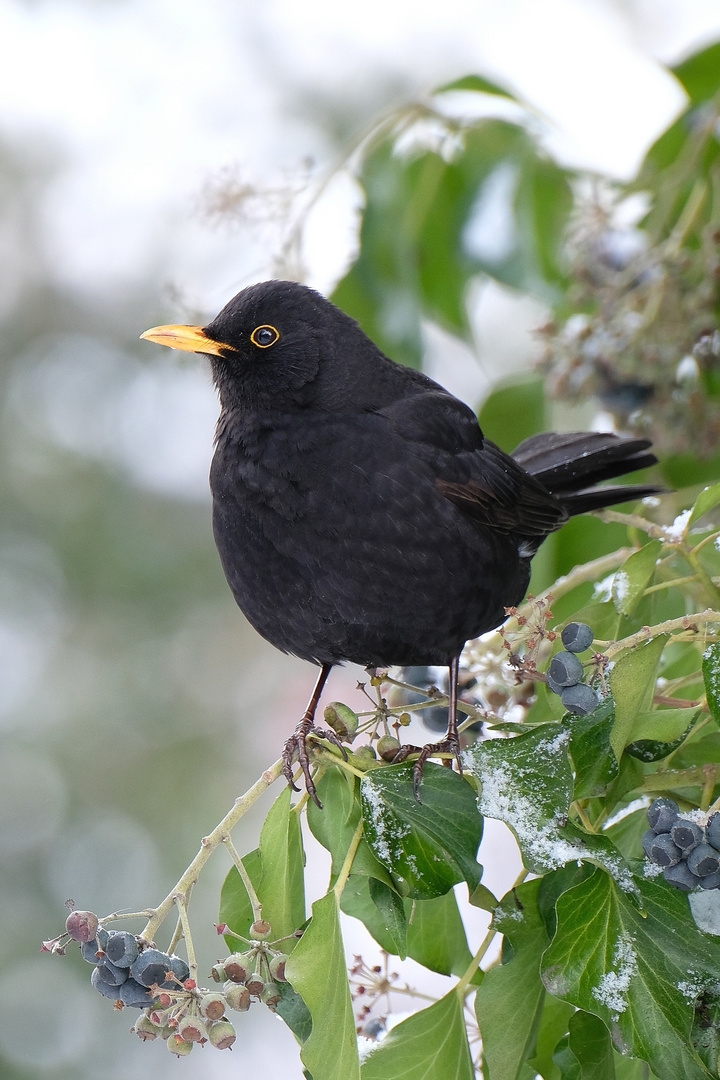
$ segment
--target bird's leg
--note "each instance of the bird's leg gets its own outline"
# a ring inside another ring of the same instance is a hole
[[[457,721],[458,680],[459,676],[459,657],[454,657],[449,665],[448,722],[447,731],[443,739],[437,742],[427,744],[422,747],[404,746],[394,758],[395,763],[406,759],[410,754],[419,751],[419,755],[413,765],[413,789],[416,800],[419,801],[419,790],[425,763],[431,755],[438,753],[453,753],[459,771],[462,775],[462,766],[459,755],[460,746]]]
[[[315,726],[314,721],[316,710],[324,687],[333,665],[325,663],[322,667],[306,709],[292,736],[285,743],[282,754],[283,773],[293,790],[299,790],[293,780],[293,762],[296,755],[298,763],[305,779],[306,789],[317,805],[322,809],[310,771],[310,765],[306,742],[309,735],[328,740],[341,750],[343,756],[347,761],[347,754],[336,734],[329,729],[322,729]]]

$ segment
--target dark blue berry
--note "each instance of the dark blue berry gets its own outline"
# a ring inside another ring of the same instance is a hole
[[[707,843],[701,842],[696,845],[690,852],[687,857],[687,865],[691,872],[699,877],[704,878],[719,871],[720,869],[720,853],[714,848]]]
[[[651,853],[652,844],[656,841],[656,834],[652,829],[648,829],[641,838],[641,845],[645,854],[648,858],[652,858]]]
[[[562,688],[574,685],[580,682],[583,674],[582,662],[573,654],[565,651],[559,651],[552,658],[547,672],[553,682]]]
[[[657,834],[654,841],[650,846],[649,856],[654,862],[663,867],[667,867],[675,865],[680,862],[683,854],[668,834],[662,834]]]
[[[672,826],[670,832],[673,841],[686,855],[702,841],[704,840],[704,831],[697,823],[680,817]]]
[[[132,934],[122,931],[110,933],[105,950],[106,958],[119,967],[127,968],[137,959],[139,951],[136,939]]]
[[[166,954],[157,949],[149,948],[142,951],[130,967],[131,976],[144,986],[149,987],[155,984],[161,984],[165,981],[168,971],[172,970],[170,957]]]
[[[670,799],[663,797],[659,797],[653,801],[648,809],[647,814],[648,822],[651,828],[657,833],[664,833],[669,832],[678,817],[679,811],[677,803]]]
[[[180,957],[172,954],[169,958],[170,962],[169,968],[172,972],[178,982],[184,982],[189,976],[189,967],[186,961]],[[166,986],[172,986],[178,983],[171,979],[166,982]]]
[[[702,889],[708,890],[720,888],[720,871],[718,871],[705,876],[699,879],[699,884]]]
[[[128,970],[117,966],[106,959],[103,959],[98,962],[96,969],[98,973],[98,978],[109,985],[118,986],[127,980],[128,976]]]
[[[133,1007],[144,1008],[150,1005],[155,999],[148,989],[132,978],[127,978],[129,979],[118,988],[119,997],[123,1004],[129,1007]]]
[[[720,851],[720,813],[714,813],[708,821],[706,828],[706,836],[707,842]]]
[[[118,1000],[120,989],[117,985],[111,985],[100,978],[100,969],[96,966],[91,975],[91,985],[103,995],[113,1000]]]
[[[586,715],[593,711],[599,700],[597,692],[585,683],[579,683],[572,686],[563,688],[560,694],[562,704],[568,711],[577,715]]]
[[[592,630],[587,624],[580,622],[571,622],[561,631],[561,639],[563,644],[568,651],[572,653],[577,653],[582,652],[589,648],[592,643],[594,635]]]
[[[673,886],[688,892],[697,887],[701,884],[701,880],[691,873],[684,860],[675,865],[667,866],[663,869],[663,875],[666,881]]]

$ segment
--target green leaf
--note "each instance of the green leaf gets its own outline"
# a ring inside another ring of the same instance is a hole
[[[457,1080],[473,1080],[474,1072],[468,1046],[461,1001],[456,992],[452,990],[446,996],[429,1007],[414,1014],[393,1028],[364,1061],[361,1072],[362,1080]],[[324,1080],[314,1076],[312,1080]]]
[[[361,838],[340,902],[343,912],[360,920],[383,950],[403,956],[404,934],[397,921],[400,908],[392,901],[379,905],[371,896],[370,883],[375,882],[375,889],[382,886],[391,891],[396,889],[393,878],[374,856],[365,838]],[[308,824],[314,836],[332,855],[332,884],[341,870],[361,816],[358,780],[334,768],[324,773],[317,782],[318,793],[325,809],[321,810],[313,803],[308,803],[307,814]]]
[[[586,799],[603,793],[618,774],[618,763],[610,745],[610,735],[614,721],[614,704],[611,697],[607,697],[590,713],[585,716],[573,716],[568,714],[565,721],[570,731],[570,753],[575,769],[574,799]]]
[[[570,1017],[574,1011],[572,1006],[546,993],[544,999],[536,1041],[535,1053],[528,1060],[528,1065],[545,1080],[562,1080],[560,1070],[553,1062],[553,1053],[558,1043],[567,1031]]]
[[[312,1020],[310,1012],[302,998],[287,981],[276,983],[281,998],[275,1007],[276,1012],[290,1029],[300,1044],[304,1043],[310,1035],[312,1027]]]
[[[306,919],[304,887],[304,854],[298,814],[292,811],[290,800],[291,790],[287,785],[271,806],[261,830],[259,846],[262,866],[262,875],[259,885],[258,897],[262,905],[263,918],[271,924],[273,937],[282,937],[293,933]]]
[[[671,69],[687,91],[694,105],[707,100],[714,95],[720,86],[720,43],[715,43],[694,54]]]
[[[560,865],[566,860],[578,857],[577,851],[571,853],[560,837],[557,824],[566,817],[573,792],[573,779],[568,756],[569,731],[558,724],[547,724],[514,738],[489,740],[466,748],[462,757],[464,768],[480,781],[482,787],[479,805],[482,814],[505,821],[516,835],[527,867],[539,873]]]
[[[633,726],[635,719],[644,706],[649,705],[655,683],[656,671],[662,651],[668,639],[668,635],[661,635],[623,654],[610,671],[609,681],[615,704],[615,721],[610,740],[615,755],[619,759],[625,746],[633,739]]]
[[[720,722],[720,642],[712,642],[703,653],[702,666],[703,679],[707,698],[708,709],[716,722]]]
[[[720,482],[702,489],[694,503],[687,527],[692,526],[695,522],[720,503]]]
[[[464,879],[472,890],[479,884],[482,869],[475,859],[482,834],[482,822],[471,787],[456,772],[429,761],[424,770],[419,803],[414,796],[412,782],[412,766],[406,764],[375,770],[364,777],[360,786],[366,838],[375,856],[388,869],[410,897],[422,899],[443,895],[456,883]]]
[[[247,937],[253,920],[252,908],[248,894],[236,868],[232,866],[228,873],[221,888],[219,912],[219,923],[225,923],[234,932]],[[262,877],[262,863],[259,849],[254,849],[241,859],[257,893]],[[232,952],[236,951],[237,941],[229,936],[224,939]]]
[[[262,908],[263,918],[270,922],[274,938],[292,934],[306,919],[304,889],[304,854],[298,816],[291,809],[289,787],[285,787],[272,805],[262,827],[259,848],[244,856],[242,861],[255,889]],[[237,933],[247,936],[253,918],[251,905],[245,888],[234,866],[227,875],[221,891],[219,919]],[[237,943],[228,937],[228,944],[234,949]],[[294,942],[290,941],[288,947],[292,948]]]
[[[615,1074],[612,1045],[609,1032],[605,1024],[596,1016],[588,1012],[578,1011],[571,1018],[569,1024],[569,1047],[578,1061],[580,1069],[579,1080],[614,1080]]]
[[[658,709],[638,715],[633,723],[633,741],[627,745],[625,752],[630,754],[645,762],[660,760],[679,747],[688,735],[694,723],[701,714],[701,710],[696,707],[671,709]]]
[[[493,966],[487,971],[475,997],[475,1009],[483,1044],[483,1056],[492,1080],[515,1080],[523,1063],[534,1053],[536,1035],[545,993],[540,977],[540,960],[548,941],[543,920],[538,910],[537,901],[540,878],[518,886],[503,898],[493,918],[493,925],[512,944],[512,958],[509,962]]]
[[[655,539],[631,554],[614,574],[612,588],[612,599],[618,614],[631,615],[642,597],[654,574],[656,563],[663,545],[661,540]]]
[[[360,1075],[355,1024],[348,984],[344,950],[339,924],[337,900],[334,891],[312,904],[312,918],[286,965],[286,977],[305,1002],[312,1018],[312,1031],[301,1049],[301,1059],[314,1080],[359,1080]]]
[[[425,900],[405,900],[407,914],[407,952],[410,957],[425,967],[442,974],[461,976],[472,960],[454,891],[450,890],[444,896]]]
[[[403,902],[398,893],[384,882],[370,876],[368,880],[368,891],[370,899],[377,909],[384,928],[387,933],[391,938],[395,947],[391,951],[403,958],[407,955],[407,920]]]
[[[475,75],[468,75],[441,86],[434,93],[443,93],[451,91],[472,91],[505,97],[511,100],[517,100],[514,95],[507,90],[495,83],[481,76]]]
[[[689,1042],[695,993],[716,982],[720,973],[720,941],[698,930],[692,918],[686,896],[660,880],[636,879],[641,898],[642,912],[606,873],[596,870],[589,878],[561,895],[557,902],[557,931],[542,960],[542,978],[549,992],[602,1019],[610,1030],[617,1049],[646,1061],[660,1080],[706,1080],[710,1075]]]

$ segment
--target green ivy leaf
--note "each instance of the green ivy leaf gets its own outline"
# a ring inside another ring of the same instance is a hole
[[[340,900],[340,906],[344,913],[359,919],[382,948],[389,952],[404,956],[404,932],[398,920],[405,918],[399,895],[395,904],[382,889],[397,892],[393,876],[377,861],[364,836],[359,843],[347,881]],[[337,769],[329,769],[319,778],[317,785],[319,797],[325,809],[321,810],[313,803],[308,803],[307,818],[309,827],[316,839],[331,853],[332,861],[331,883],[335,881],[341,869],[361,816],[359,785],[356,779]],[[381,895],[386,899],[380,903],[376,902]]]
[[[708,1080],[710,1074],[689,1044],[694,997],[705,986],[715,983],[720,975],[720,941],[699,930],[692,919],[686,897],[660,880],[636,879],[642,902],[642,913],[608,875],[597,869],[589,878],[561,895],[557,902],[557,931],[542,960],[542,978],[549,992],[602,1019],[611,1032],[614,1043],[621,1052],[647,1061],[659,1080]]]
[[[382,881],[369,877],[368,882],[368,896],[377,910],[385,931],[392,940],[394,947],[389,951],[403,958],[407,955],[407,921],[403,901],[396,891]]]
[[[720,482],[704,488],[699,494],[694,504],[688,523],[688,527],[692,526],[695,522],[720,503]]]
[[[291,790],[286,786],[271,806],[261,830],[259,846],[262,866],[262,875],[259,885],[258,897],[262,905],[263,918],[271,924],[273,937],[282,937],[290,934],[305,922],[306,916],[304,886],[304,854],[298,814],[291,809]]]
[[[491,1080],[515,1080],[522,1066],[534,1052],[536,1036],[545,993],[540,977],[540,960],[548,941],[543,920],[538,910],[537,901],[540,878],[518,886],[504,897],[494,915],[493,927],[506,936],[512,947],[512,958],[509,962],[494,966],[487,971],[475,997],[475,1009],[483,1043],[483,1055]]]
[[[361,1072],[362,1080],[465,1080],[473,1080],[475,1075],[468,1046],[461,999],[452,989],[447,995],[429,1007],[414,1014],[393,1028],[364,1061]],[[314,1076],[312,1080],[325,1080]]]
[[[462,975],[471,962],[472,956],[468,947],[465,931],[458,907],[454,891],[450,890],[443,896],[425,900],[405,900],[407,915],[407,954],[425,967],[445,975]]]
[[[539,873],[578,857],[577,851],[570,852],[560,837],[559,823],[566,818],[573,791],[573,780],[568,753],[570,732],[559,724],[544,724],[526,734],[507,739],[492,739],[467,748],[462,755],[463,767],[479,781],[482,787],[479,803],[481,814],[505,821],[516,835],[527,867]]]
[[[713,642],[708,646],[703,655],[702,664],[702,673],[707,699],[708,709],[716,722],[720,722],[720,642]]]
[[[614,721],[614,704],[611,697],[606,697],[591,713],[581,717],[568,714],[564,721],[570,729],[570,753],[575,769],[574,799],[585,799],[602,794],[618,774],[618,763],[610,745],[610,735]]]
[[[295,990],[300,994],[310,1013],[313,1029],[301,1048],[301,1059],[314,1080],[359,1080],[360,1075],[355,1024],[348,984],[344,949],[339,925],[337,900],[334,891],[312,904],[312,918],[286,965],[286,977]]]
[[[615,755],[619,759],[625,747],[633,738],[633,726],[636,718],[641,711],[650,704],[655,681],[657,667],[664,647],[668,639],[668,635],[661,635],[624,653],[610,671],[609,681],[615,704],[615,721],[610,740]]]
[[[247,937],[253,920],[252,908],[246,888],[234,865],[228,872],[221,888],[219,911],[219,923],[225,923],[234,932]],[[262,878],[262,863],[259,849],[254,849],[242,858],[243,865],[256,891],[260,886]],[[230,950],[235,952],[237,944],[237,940],[228,936],[224,939]]]
[[[404,764],[376,770],[365,775],[360,786],[366,838],[375,856],[390,871],[409,897],[427,899],[442,895],[463,878],[472,891],[479,883],[482,869],[475,859],[482,834],[482,822],[471,787],[456,772],[429,761],[424,770],[419,802],[415,799],[412,784],[412,766]]]
[[[618,613],[628,616],[632,614],[641,599],[653,576],[657,560],[663,545],[661,540],[655,539],[631,554],[614,574],[612,588],[612,599]]]
[[[615,1074],[612,1045],[609,1032],[606,1026],[597,1016],[585,1011],[578,1011],[571,1018],[569,1024],[569,1047],[580,1065],[579,1080],[614,1080]]]
[[[304,887],[304,854],[298,816],[291,810],[290,790],[287,786],[275,800],[268,813],[261,831],[259,848],[243,857],[243,864],[249,875],[262,907],[263,918],[270,922],[273,937],[281,937],[292,934],[306,919]],[[253,918],[251,905],[245,888],[235,867],[231,867],[221,890],[219,919],[237,933],[247,936]],[[229,937],[228,943],[234,951],[238,943]]]

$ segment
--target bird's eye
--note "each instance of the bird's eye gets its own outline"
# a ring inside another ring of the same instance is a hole
[[[262,325],[255,328],[250,336],[250,340],[257,346],[261,348],[266,348],[274,344],[279,338],[279,333],[275,327],[271,325]]]

